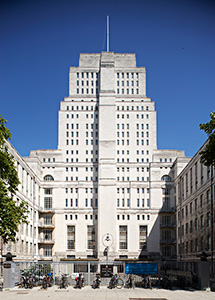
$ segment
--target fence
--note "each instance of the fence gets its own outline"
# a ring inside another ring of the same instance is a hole
[[[15,276],[16,280],[15,281],[17,285],[20,280],[20,275],[22,271],[27,270],[40,276],[48,273],[49,272],[53,273],[53,279],[55,284],[59,283],[61,275],[65,273],[70,275],[68,276],[69,284],[74,285],[75,283],[75,277],[80,273],[84,274],[84,278],[87,285],[90,285],[96,276],[97,273],[100,273],[101,265],[107,265],[107,262],[95,261],[61,261],[57,262],[15,262],[16,267],[15,270],[16,272]],[[125,280],[124,267],[124,262],[114,262],[112,263],[108,263],[109,266],[112,266],[113,272],[119,274]],[[101,284],[106,285],[109,279],[105,278],[101,278]]]
[[[39,275],[43,275],[49,273],[49,272],[53,273],[54,284],[58,284],[63,273],[69,274],[68,279],[70,285],[75,285],[75,277],[80,273],[84,274],[85,283],[88,285],[92,284],[92,282],[96,276],[97,273],[101,273],[102,265],[108,265],[112,267],[113,274],[119,274],[124,281],[127,279],[127,275],[125,273],[125,266],[126,262],[120,261],[109,262],[93,261],[83,261],[69,261],[47,262],[16,262],[15,266],[15,282],[18,284],[20,280],[20,275],[22,270],[30,270],[32,273],[35,272]],[[152,262],[158,264],[158,274],[154,274],[150,276],[152,280],[156,285],[160,283],[160,279],[166,275],[170,277],[171,280],[173,280],[180,276],[185,277],[188,281],[192,282],[192,278],[193,274],[198,275],[199,268],[198,267],[198,262],[188,262],[166,261],[161,261],[157,262]],[[134,275],[134,281],[136,285],[142,284],[141,283],[145,274]],[[106,286],[110,279],[101,277],[101,284]],[[148,263],[146,262],[139,262],[137,263]]]

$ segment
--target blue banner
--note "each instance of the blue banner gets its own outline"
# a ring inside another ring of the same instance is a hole
[[[158,274],[158,264],[156,263],[126,263],[125,266],[125,273],[128,274]]]

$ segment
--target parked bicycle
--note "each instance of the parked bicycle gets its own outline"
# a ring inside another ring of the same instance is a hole
[[[59,288],[67,288],[68,286],[68,274],[61,274],[61,277],[60,284]]]
[[[32,280],[31,275],[31,273],[27,272],[22,272],[21,274],[19,288],[23,288],[28,289],[33,288]]]
[[[48,273],[48,274],[43,276],[42,283],[42,287],[43,289],[47,289],[47,287],[51,287],[53,283],[52,273]]]
[[[112,276],[109,282],[108,288],[110,288],[111,289],[117,287],[115,288],[121,289],[123,287],[124,283],[121,277],[116,274]]]
[[[95,288],[100,288],[101,281],[100,276],[99,274],[96,274],[96,278],[94,279],[92,284],[92,288],[97,289]]]
[[[129,276],[125,283],[125,288],[134,288],[134,279],[132,275],[130,273]]]
[[[76,284],[75,288],[80,288],[81,290],[82,286],[83,288],[85,284],[84,280],[84,276],[81,272],[78,277],[75,278]]]

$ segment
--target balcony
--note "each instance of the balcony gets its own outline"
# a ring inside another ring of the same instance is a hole
[[[160,223],[160,228],[175,228],[176,227],[176,223],[174,222],[170,222],[172,223]]]
[[[160,240],[160,244],[164,245],[175,244],[176,244],[176,238],[165,238],[167,239],[162,239]]]
[[[49,213],[54,214],[55,213],[55,209],[53,208],[46,208],[40,207],[39,210],[40,213],[48,214]]]
[[[176,212],[176,208],[174,207],[164,207],[164,206],[160,209],[160,213],[175,213]]]
[[[49,244],[54,244],[55,242],[53,238],[47,239],[43,238],[39,238],[38,240],[38,244],[44,244],[48,245]]]
[[[38,227],[46,229],[54,229],[55,227],[55,225],[53,224],[47,224],[41,221],[38,223]]]

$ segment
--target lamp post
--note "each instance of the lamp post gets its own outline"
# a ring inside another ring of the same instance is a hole
[[[113,238],[111,234],[107,233],[103,236],[102,241],[103,245],[106,247],[107,251],[107,265],[109,262],[109,248],[112,246],[113,242]]]

